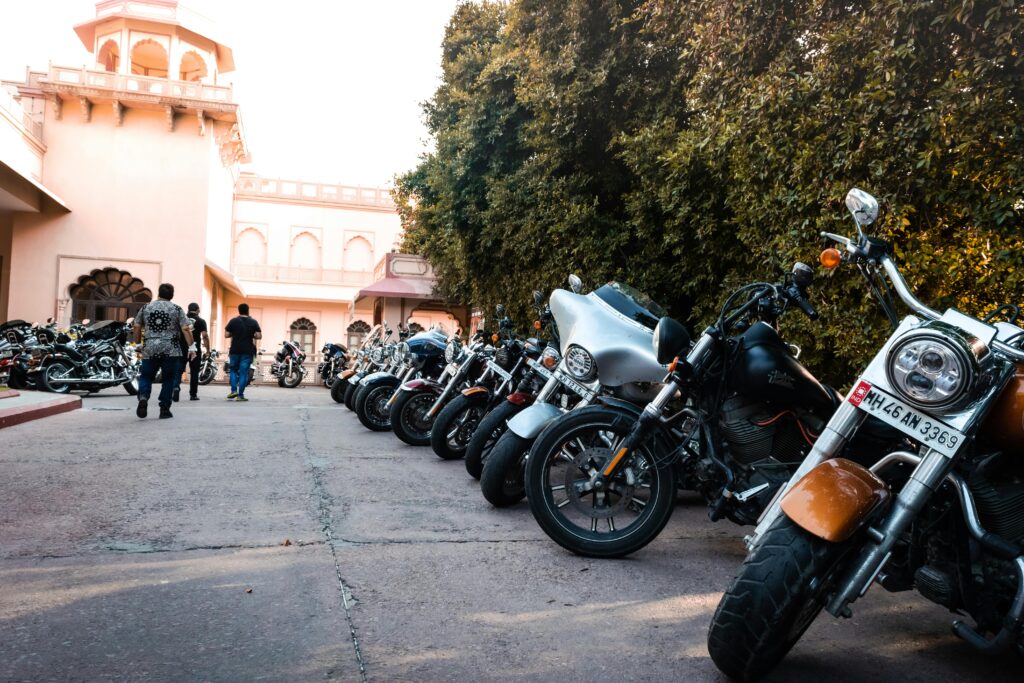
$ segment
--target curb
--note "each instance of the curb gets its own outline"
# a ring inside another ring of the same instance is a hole
[[[40,403],[10,408],[0,408],[0,429],[66,412],[81,408],[82,399],[78,396],[64,396]]]

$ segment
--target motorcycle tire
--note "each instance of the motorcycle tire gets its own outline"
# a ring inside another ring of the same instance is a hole
[[[333,400],[338,403],[343,403],[346,390],[348,386],[347,380],[338,379],[330,386],[330,395]]]
[[[355,410],[355,398],[361,385],[355,385],[350,383],[346,387],[343,400],[344,405],[350,410],[354,412]]]
[[[465,466],[468,473],[475,479],[480,479],[484,464],[493,447],[508,428],[506,423],[527,406],[504,401],[483,418],[475,431],[466,448],[465,455]]]
[[[131,379],[131,380],[124,383],[122,385],[128,395],[134,396],[138,394],[138,380],[137,376]]]
[[[278,386],[284,388],[285,386],[284,381],[284,377],[280,375],[277,379],[277,382]]]
[[[198,380],[199,384],[204,386],[210,384],[214,379],[217,373],[215,366],[211,363],[206,366],[206,368],[201,369]]]
[[[431,428],[431,436],[430,445],[437,456],[446,460],[452,460],[464,457],[469,442],[481,422],[490,396],[482,392],[468,396],[460,394],[451,400],[438,414]]]
[[[70,393],[71,385],[66,382],[61,382],[72,370],[72,366],[62,361],[54,361],[41,370],[41,382],[44,389],[51,392],[61,394]]]
[[[405,443],[414,446],[425,446],[430,444],[432,422],[426,423],[417,417],[425,414],[437,399],[437,395],[427,391],[402,391],[391,407],[391,419],[392,429],[396,436]]]
[[[361,386],[355,400],[356,414],[363,426],[372,431],[382,432],[391,430],[390,412],[386,403],[399,385],[396,377],[389,376]]]
[[[531,511],[538,523],[548,536],[562,547],[578,555],[597,558],[622,557],[640,550],[660,534],[672,515],[676,490],[676,469],[672,467],[657,467],[650,451],[656,444],[653,440],[637,448],[627,457],[634,461],[632,484],[624,469],[613,479],[598,502],[593,491],[574,487],[590,478],[583,467],[595,466],[600,470],[613,455],[601,437],[625,438],[635,423],[635,416],[612,408],[593,406],[568,413],[544,430],[533,445],[525,470],[525,484]],[[574,464],[572,457],[584,457],[577,446],[596,442],[601,444],[585,458],[603,457],[601,464],[581,466]],[[565,497],[556,502],[556,491]]]
[[[481,490],[486,500],[496,507],[506,507],[519,502],[526,496],[523,473],[532,440],[524,438],[510,431],[506,431],[492,449],[483,466],[480,481]]]
[[[768,530],[757,546],[746,558],[732,584],[725,592],[715,612],[708,634],[708,650],[717,667],[733,680],[747,682],[763,677],[781,661],[819,614],[850,545],[835,545],[811,535],[782,515]]]
[[[297,368],[293,368],[292,372],[281,377],[279,381],[281,386],[285,388],[294,388],[300,385],[303,378],[302,372]]]

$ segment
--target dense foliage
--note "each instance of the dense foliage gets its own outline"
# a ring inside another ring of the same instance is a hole
[[[880,198],[884,212],[872,232],[889,239],[909,281],[924,301],[980,314],[1004,302],[1021,303],[1024,229],[1024,11],[1016,0],[645,0],[513,0],[461,4],[450,21],[443,46],[444,81],[424,110],[437,149],[396,183],[408,250],[426,255],[438,272],[443,295],[487,307],[502,301],[525,320],[531,289],[562,286],[572,271],[591,283],[620,278],[646,291],[696,328],[710,321],[730,288],[755,278],[777,278],[797,260],[814,263],[823,244],[818,231],[854,232],[842,202],[849,187],[858,186]],[[843,384],[889,328],[852,267],[820,275],[811,294],[823,320],[811,324],[795,312],[784,322],[819,374]]]

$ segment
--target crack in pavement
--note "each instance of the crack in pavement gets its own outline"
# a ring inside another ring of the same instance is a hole
[[[363,683],[368,683],[367,672],[355,627],[352,611],[352,604],[354,597],[344,580],[334,542],[332,526],[333,522],[328,494],[323,481],[324,467],[316,463],[323,460],[314,456],[314,452],[310,443],[308,427],[310,416],[309,410],[301,410],[299,423],[302,430],[306,461],[311,470],[313,491],[317,504],[317,510],[322,532],[332,555],[344,609],[356,658]]]
[[[6,555],[0,556],[0,561],[13,560],[34,560],[67,559],[93,556],[108,553],[120,555],[174,553],[183,553],[199,551],[226,550],[268,549],[288,546],[282,543],[268,543],[266,544],[241,544],[201,545],[181,547],[143,548],[122,548],[111,546],[103,546],[95,549],[91,552],[79,552],[64,554],[46,554]],[[303,541],[290,541],[289,545],[297,547],[318,546],[328,545],[326,541]]]

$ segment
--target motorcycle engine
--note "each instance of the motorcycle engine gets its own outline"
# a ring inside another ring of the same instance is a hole
[[[105,370],[113,367],[115,363],[114,359],[108,356],[101,356],[96,360],[100,368]]]
[[[741,396],[734,396],[724,402],[720,414],[720,428],[733,458],[741,464],[749,464],[770,459],[782,463],[800,463],[810,448],[802,432],[798,418],[791,412],[772,409],[764,403]]]

